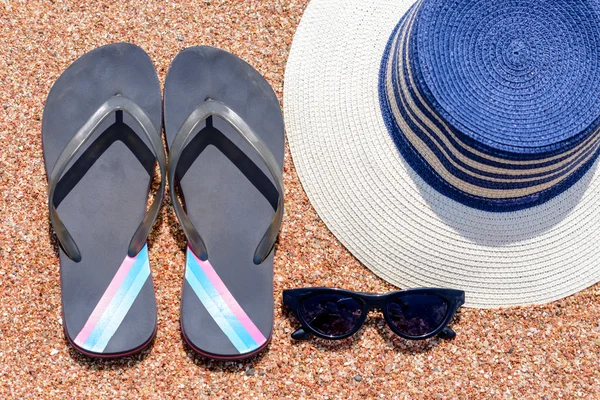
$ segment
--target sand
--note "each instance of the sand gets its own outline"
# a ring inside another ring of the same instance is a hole
[[[41,118],[46,97],[55,79],[78,57],[97,46],[125,40],[141,46],[153,60],[162,83],[171,60],[183,48],[196,45],[218,46],[243,58],[265,76],[282,99],[284,69],[293,34],[308,1],[174,1],[118,2],[17,1],[1,0],[0,11],[0,398],[294,398],[342,399],[349,398],[516,398],[521,399],[600,398],[599,367],[600,337],[600,285],[549,305],[501,310],[462,309],[453,324],[458,336],[452,341],[436,339],[413,343],[395,337],[375,311],[358,334],[340,343],[314,339],[298,343],[288,337],[299,324],[281,305],[281,291],[287,288],[320,285],[383,293],[395,289],[366,270],[329,232],[307,200],[287,149],[284,174],[286,211],[275,255],[275,323],[271,345],[258,356],[242,362],[209,361],[195,355],[183,342],[179,331],[179,307],[184,259],[184,238],[167,197],[150,239],[150,257],[158,304],[158,332],[154,344],[141,354],[114,361],[97,361],[80,355],[66,343],[61,324],[59,269],[56,242],[50,231],[46,203],[47,189],[41,142]]]

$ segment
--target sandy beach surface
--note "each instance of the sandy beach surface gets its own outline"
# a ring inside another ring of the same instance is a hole
[[[427,398],[436,399],[495,398],[538,399],[600,398],[600,286],[596,285],[576,295],[548,305],[500,310],[462,309],[453,324],[458,336],[452,341],[433,339],[413,343],[398,338],[388,329],[379,313],[372,312],[360,333],[339,343],[314,339],[295,343],[289,336],[299,324],[281,305],[282,289],[320,285],[381,293],[394,289],[362,266],[331,234],[310,205],[299,180],[288,148],[285,159],[285,216],[275,254],[275,323],[271,345],[258,356],[242,362],[210,361],[195,355],[183,342],[179,330],[180,293],[184,269],[184,239],[167,196],[149,242],[151,265],[158,305],[158,332],[154,344],[141,354],[114,361],[93,360],[79,354],[67,344],[62,328],[57,244],[50,230],[46,204],[47,188],[41,141],[41,121],[45,99],[54,81],[75,59],[98,46],[124,40],[141,46],[153,60],[162,84],[172,59],[186,46],[207,45],[222,48],[246,60],[265,76],[281,100],[284,71],[294,32],[309,0],[91,2],[0,0],[0,398],[234,398],[346,399],[351,398]]]

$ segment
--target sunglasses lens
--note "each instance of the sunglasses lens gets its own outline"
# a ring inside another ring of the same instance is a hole
[[[328,293],[326,294],[317,294],[304,299],[301,303],[299,309],[302,317],[309,326],[316,331],[324,335],[332,337],[337,337],[342,336],[351,332],[357,327],[362,314],[362,306],[359,301],[345,294],[336,294]]]
[[[389,303],[387,309],[388,315],[394,328],[398,331],[408,336],[417,337],[429,334],[437,329],[443,322],[448,312],[448,304],[444,299],[436,295],[426,294],[413,294],[411,295],[404,295]]]

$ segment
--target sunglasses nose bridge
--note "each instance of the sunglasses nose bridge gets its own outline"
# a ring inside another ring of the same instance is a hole
[[[387,301],[384,297],[375,295],[371,295],[366,298],[366,306],[367,312],[371,310],[379,310],[383,311],[387,302]]]

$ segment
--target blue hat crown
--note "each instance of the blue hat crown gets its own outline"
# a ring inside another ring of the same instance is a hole
[[[379,89],[382,115],[396,146],[410,166],[429,184],[443,194],[470,207],[497,212],[514,211],[539,205],[562,193],[579,180],[594,164],[600,152],[600,10],[597,2],[580,0],[500,0],[494,1],[468,0],[419,0],[396,26],[389,40],[381,63]]]

